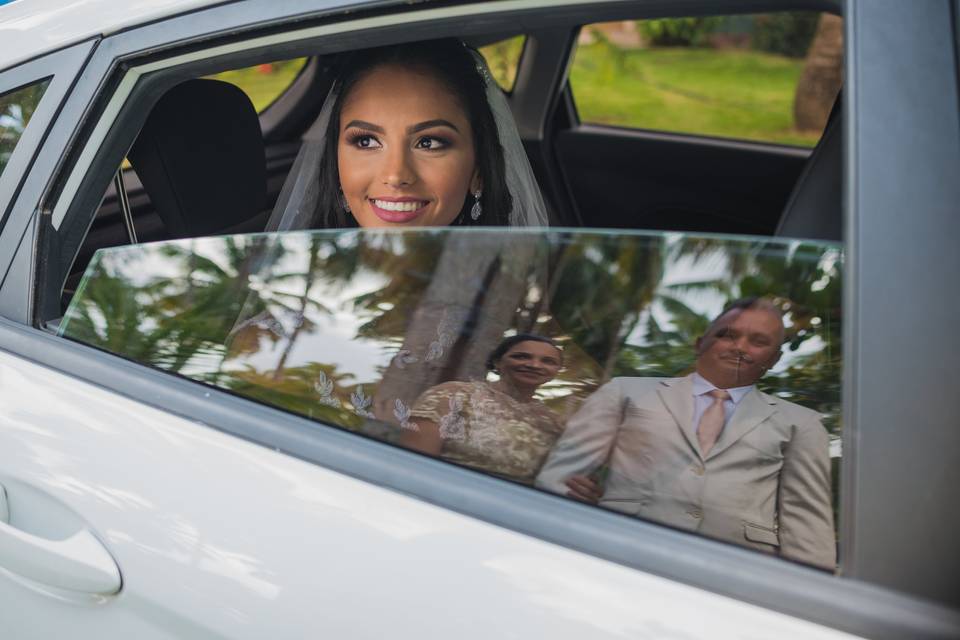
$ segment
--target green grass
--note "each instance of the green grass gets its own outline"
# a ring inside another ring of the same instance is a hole
[[[578,48],[570,78],[573,94],[581,120],[585,122],[807,146],[814,146],[819,136],[793,130],[793,99],[804,61],[755,51],[676,48],[646,49],[620,49],[603,41]]]

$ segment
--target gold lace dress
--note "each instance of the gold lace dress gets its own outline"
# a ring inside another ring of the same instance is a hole
[[[412,420],[422,418],[438,424],[442,445],[440,458],[526,484],[532,484],[547,456],[563,429],[557,416],[539,400],[520,402],[485,382],[449,382],[430,388],[417,399],[411,412]]]

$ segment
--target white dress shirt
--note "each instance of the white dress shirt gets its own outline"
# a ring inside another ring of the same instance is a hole
[[[706,409],[714,402],[714,398],[707,394],[711,391],[718,388],[694,371],[692,378],[693,383],[694,411],[692,425],[692,433],[697,433],[699,423]],[[724,389],[731,396],[723,402],[724,409],[724,426],[728,422],[740,401],[755,385]]]

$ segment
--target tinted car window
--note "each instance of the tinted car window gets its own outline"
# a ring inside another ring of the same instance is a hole
[[[512,91],[516,78],[517,70],[526,39],[524,35],[502,40],[480,48],[480,52],[484,57],[492,75],[500,87],[507,92]]]
[[[227,71],[209,77],[228,82],[237,86],[247,94],[257,111],[262,112],[286,91],[306,64],[307,58],[298,58],[261,64],[249,67]]]
[[[40,82],[18,89],[0,96],[0,175],[3,171],[41,99],[49,83],[49,78]]]
[[[579,116],[585,122],[813,147],[821,135],[841,83],[843,38],[842,17],[806,11],[728,16],[669,18],[588,25],[582,29],[569,80]]]
[[[101,250],[95,255],[60,327],[65,337],[334,426],[424,452],[473,469],[562,494],[566,478],[581,475],[599,488],[602,507],[831,569],[835,547],[833,520],[839,444],[840,307],[841,249],[833,244],[671,234],[550,232],[407,231],[356,230],[206,238]],[[691,373],[709,359],[730,378],[731,413],[719,436],[705,441],[713,399],[697,409],[686,400],[699,383]],[[711,323],[731,299],[762,295],[767,307],[736,310]],[[757,390],[747,389],[751,370],[761,375]],[[590,431],[599,423],[614,425],[606,435]]]

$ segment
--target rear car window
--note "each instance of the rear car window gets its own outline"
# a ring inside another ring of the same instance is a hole
[[[260,64],[244,68],[232,70],[209,76],[210,78],[232,83],[244,91],[252,101],[257,112],[261,112],[267,108],[289,88],[307,62],[307,57]]]
[[[841,83],[843,38],[841,17],[805,11],[748,15],[670,18],[586,25],[581,31],[570,75],[570,84],[580,120],[590,123],[812,147],[821,136]]]
[[[527,37],[521,35],[511,38],[502,40],[480,48],[479,52],[483,55],[491,74],[503,91],[508,92],[512,91],[516,80],[517,71]]]
[[[4,171],[14,150],[49,84],[50,78],[9,92],[0,96],[0,175]]]
[[[840,456],[841,248],[837,244],[671,234],[429,229],[399,232],[367,229],[214,237],[99,250],[94,256],[60,326],[61,335],[157,369],[313,419],[319,428],[343,429],[540,490],[569,495],[572,478],[596,488],[599,507],[832,570],[835,565],[835,484]],[[729,378],[730,399],[696,408],[701,364]],[[749,298],[765,306],[719,314],[731,300]]]

